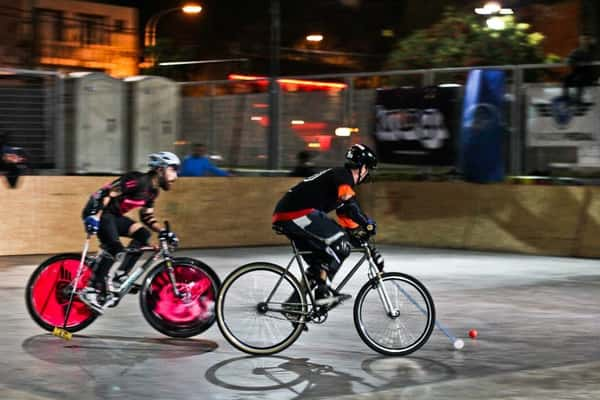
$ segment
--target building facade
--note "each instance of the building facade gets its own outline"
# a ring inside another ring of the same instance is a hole
[[[39,68],[63,71],[101,71],[115,77],[123,77],[137,74],[139,58],[138,27],[138,9],[76,0],[0,0],[0,24],[5,27],[7,33],[0,40],[0,66]]]

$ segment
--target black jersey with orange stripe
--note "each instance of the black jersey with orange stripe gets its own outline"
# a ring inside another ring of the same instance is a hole
[[[96,214],[100,209],[115,215],[122,215],[137,207],[153,208],[155,199],[160,191],[152,185],[152,174],[133,171],[127,173],[110,183],[102,187],[91,196],[83,211],[83,217]],[[111,197],[109,203],[104,207],[102,207],[102,200],[112,192],[114,197]]]
[[[327,213],[335,209],[340,206],[344,199],[355,196],[353,189],[355,185],[353,176],[349,170],[343,167],[327,169],[305,179],[288,191],[278,203],[274,211],[274,216],[281,216],[285,219],[285,215],[295,215],[295,212],[306,210],[306,214],[312,210],[318,210]]]

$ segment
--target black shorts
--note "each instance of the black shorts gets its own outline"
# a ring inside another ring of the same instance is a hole
[[[315,253],[303,257],[310,266],[317,267],[322,267],[328,270],[332,276],[337,271],[346,257],[350,247],[346,232],[334,221],[321,211],[313,211],[307,215],[287,221],[279,221],[274,224],[280,227],[285,235],[292,240],[300,251],[312,251]],[[340,245],[344,249],[340,252]]]
[[[121,251],[123,251],[124,248],[119,238],[122,236],[129,237],[129,228],[136,222],[131,219],[122,215],[115,215],[111,213],[104,212],[101,217],[99,230],[98,233],[98,237],[105,250],[112,254],[114,256]]]

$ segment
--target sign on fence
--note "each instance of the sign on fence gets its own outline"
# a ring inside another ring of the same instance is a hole
[[[375,130],[374,134],[378,156],[382,162],[402,164],[431,165],[453,165],[455,161],[455,137],[458,124],[460,87],[430,87],[428,88],[409,88],[381,89],[377,91]]]
[[[581,102],[564,97],[560,87],[549,87],[545,85],[531,85],[526,88],[528,110],[527,115],[527,146],[534,147],[586,147],[599,144],[600,135],[597,128],[599,122],[598,93],[598,88],[594,87],[586,88]]]

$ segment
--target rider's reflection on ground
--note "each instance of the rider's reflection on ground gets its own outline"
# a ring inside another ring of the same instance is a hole
[[[66,342],[48,333],[27,338],[22,344],[23,349],[32,356],[38,359],[55,364],[76,365],[94,367],[92,366],[113,365],[130,367],[147,360],[191,357],[213,351],[219,346],[213,341],[197,339],[184,339],[162,338],[158,339],[103,335],[88,336],[84,335],[74,335],[72,340]]]
[[[372,377],[383,383],[382,389],[400,386],[409,386],[437,382],[454,378],[457,372],[451,367],[438,361],[420,357],[396,357],[378,356],[362,361],[361,366],[362,370]]]
[[[366,360],[361,365],[362,370],[350,373],[329,365],[318,363],[306,358],[295,358],[280,356],[268,356],[262,357],[244,356],[234,358],[217,363],[207,370],[205,378],[211,383],[233,391],[260,392],[265,396],[278,394],[277,398],[326,397],[378,391],[401,386],[403,381],[409,383],[437,381],[447,379],[454,375],[454,371],[443,364],[425,359],[378,357]]]
[[[205,354],[213,351],[218,347],[215,342],[201,339],[144,338],[104,335],[74,335],[72,340],[66,342],[48,333],[31,337],[22,342],[22,348],[30,355],[40,360],[57,365],[55,372],[43,365],[32,365],[38,380],[29,384],[39,386],[38,390],[49,391],[67,400],[74,394],[79,394],[76,398],[118,399],[133,396],[139,398],[167,398],[162,395],[174,390],[170,383],[168,370],[154,372],[165,377],[149,386],[145,384],[155,379],[137,371],[136,366],[148,361],[162,360],[166,363]],[[48,386],[52,376],[63,369],[65,375],[60,385]]]

